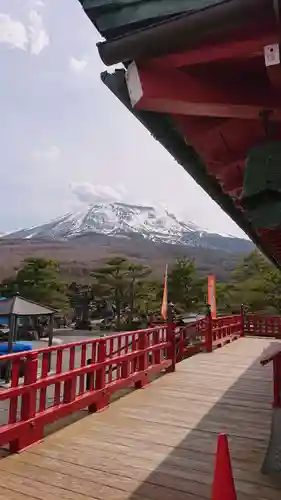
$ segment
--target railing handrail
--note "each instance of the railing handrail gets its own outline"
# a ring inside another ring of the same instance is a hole
[[[49,353],[72,348],[77,347],[81,347],[84,345],[93,345],[94,343],[98,343],[102,340],[108,340],[117,338],[121,336],[129,337],[133,334],[137,335],[140,334],[144,335],[147,333],[152,333],[160,328],[167,328],[167,325],[161,325],[160,327],[146,328],[148,329],[125,332],[118,332],[101,337],[93,338],[90,339],[67,343],[54,346],[49,346],[42,348],[26,351],[22,351],[19,353],[14,353],[2,355],[0,357],[0,361],[13,361],[17,359],[30,357],[35,354],[37,355],[40,354]]]
[[[103,361],[99,362],[94,362],[84,366],[63,372],[60,374],[55,374],[49,373],[45,378],[39,378],[35,381],[27,385],[23,385],[9,388],[0,391],[0,401],[6,400],[10,398],[25,394],[30,390],[36,390],[45,388],[56,383],[61,382],[90,373],[94,371],[96,372],[102,368],[116,362],[123,363],[145,352],[151,352],[155,351],[161,347],[162,348],[168,347],[169,343],[168,342],[165,342],[149,346],[144,349],[138,349],[130,353],[120,355],[115,358],[107,358]],[[105,389],[108,384],[105,384]]]
[[[214,321],[214,322],[222,320],[228,320],[241,318],[241,314],[236,314],[232,315],[224,316],[219,316],[212,320]]]
[[[102,340],[118,339],[118,337],[129,337],[133,334],[138,335],[138,334],[143,335],[147,333],[152,333],[157,331],[160,329],[168,328],[167,322],[149,328],[132,331],[124,331],[106,335],[106,336],[82,340],[53,346],[49,346],[27,351],[22,351],[19,353],[14,353],[1,355],[0,360],[3,361],[15,361],[16,359],[29,358],[46,353],[51,353],[72,348],[90,345],[97,344]],[[184,329],[193,327],[199,324],[207,323],[208,317],[206,316],[197,320],[175,328]],[[223,316],[212,319],[213,326],[214,325],[221,320],[226,320],[242,317],[238,314],[235,315]],[[246,316],[260,316],[255,314],[250,313]],[[274,316],[270,318],[281,318],[277,316]]]
[[[247,317],[253,317],[265,319],[276,319],[281,320],[281,315],[269,315],[265,313],[252,313],[250,312],[245,315],[247,319]]]

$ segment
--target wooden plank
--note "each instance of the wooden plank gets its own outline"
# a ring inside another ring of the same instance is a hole
[[[13,491],[9,489],[2,487],[1,488],[1,494],[3,499],[8,500],[37,500],[36,497],[27,496],[21,493]]]
[[[30,453],[27,457],[21,455],[20,460],[24,464],[31,464],[36,466],[45,469],[66,474],[83,479],[104,483],[110,486],[112,481],[111,476],[119,476],[141,481],[147,480],[149,482],[148,474],[154,473],[153,463],[147,461],[143,464],[139,461],[137,466],[131,463],[129,469],[127,464],[108,459],[106,464],[96,461],[88,461],[87,464],[81,465],[67,461],[46,457],[40,456],[40,465],[38,466],[38,455]],[[213,463],[213,456],[204,455],[202,451],[200,460],[196,459],[196,454],[189,459],[177,464],[170,462],[167,464],[163,463],[158,466],[156,476],[152,474],[151,481],[161,481],[162,485],[162,474],[169,475],[176,478],[180,478],[189,479],[190,470],[202,472],[211,478],[209,473]],[[271,480],[255,472],[256,464],[252,471],[247,468],[247,463],[237,462],[237,468],[234,467],[234,477],[245,482],[250,481],[256,484],[271,486],[272,484]]]
[[[199,354],[179,364],[176,373],[167,375],[155,381],[144,390],[135,391],[111,405],[107,411],[89,416],[50,436],[42,443],[32,447],[19,455],[0,458],[0,492],[9,500],[49,500],[56,498],[71,500],[180,500],[210,499],[216,441],[219,432],[226,432],[229,436],[234,474],[239,500],[280,500],[281,487],[271,479],[262,475],[260,470],[268,443],[271,420],[271,370],[260,366],[259,358],[270,343],[268,339],[250,339],[246,338],[233,343],[211,354]]]

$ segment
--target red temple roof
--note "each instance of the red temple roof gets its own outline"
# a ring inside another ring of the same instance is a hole
[[[280,97],[281,75],[279,46],[280,34],[278,2],[271,0],[195,0],[175,0],[175,2],[138,0],[80,0],[89,16],[106,39],[99,46],[99,52],[104,62],[109,65],[122,62],[127,70],[117,70],[114,74],[104,73],[101,78],[108,87],[201,186],[250,237],[277,266],[281,265],[281,178],[279,166],[281,159],[281,106]],[[168,9],[169,4],[174,6],[174,11]]]

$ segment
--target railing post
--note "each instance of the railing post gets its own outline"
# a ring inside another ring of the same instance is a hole
[[[169,303],[168,308],[168,313],[167,334],[167,341],[169,345],[167,349],[167,359],[170,359],[172,362],[170,366],[167,370],[167,372],[174,372],[176,368],[176,344],[175,329],[175,325],[173,322],[173,314],[172,307]]]
[[[211,311],[211,307],[208,303],[207,308],[207,322],[206,341],[206,349],[208,353],[211,353],[213,349],[213,323]]]
[[[139,389],[145,387],[148,383],[148,377],[147,379],[148,373],[147,371],[148,367],[148,354],[147,350],[148,342],[148,334],[146,330],[145,332],[139,333],[139,339],[138,337],[137,347],[140,352],[141,350],[141,354],[139,355],[138,364],[138,370],[141,374],[140,379],[135,382],[135,388]]]
[[[64,383],[63,399],[63,403],[67,404],[70,403],[75,400],[76,394],[76,377],[74,377],[67,379]],[[69,358],[69,370],[67,371],[71,372],[75,367],[75,347],[71,347],[70,349]]]
[[[176,368],[176,344],[175,329],[175,325],[172,323],[168,323],[167,326],[167,340],[169,344],[168,348],[167,349],[167,359],[171,359],[171,365],[168,367],[167,372],[174,372]]]
[[[86,378],[86,390],[88,391],[92,391],[94,390],[95,374],[94,372],[88,372]],[[93,362],[92,358],[89,358],[87,361],[87,366],[91,365]]]
[[[30,390],[22,396],[21,413],[21,420],[28,420],[35,416],[36,410],[36,390]],[[37,354],[31,354],[27,359],[25,366],[24,375],[24,386],[28,386],[31,384],[36,382],[37,378],[38,365],[38,361]]]
[[[174,332],[174,336],[176,339],[175,344],[176,342],[176,347],[175,345],[176,351],[176,362],[179,362],[183,360],[184,358],[185,352],[186,332],[186,327],[184,327],[184,330],[181,326],[178,333],[177,331],[177,339]],[[174,329],[175,331],[175,326]]]
[[[97,370],[96,377],[96,390],[99,390],[105,388],[106,380],[106,370],[105,366],[106,356],[106,344],[105,340],[101,339],[100,340],[98,345],[97,356],[97,363],[103,365]]]
[[[245,337],[245,315],[244,306],[242,303],[241,308],[241,313],[240,311],[241,319],[241,330],[240,335],[241,337]]]
[[[153,359],[153,364],[159,365],[161,362],[161,351],[159,348],[156,352],[155,350],[152,357]],[[159,328],[157,328],[157,330],[153,332],[153,345],[159,345],[160,341],[160,335]]]
[[[90,413],[100,411],[107,408],[109,404],[110,400],[110,396],[106,389],[106,340],[100,338],[99,341],[97,351],[97,363],[102,365],[96,372],[96,376],[95,391],[101,391],[95,404],[89,406],[88,409]]]
[[[31,388],[23,395],[21,401],[21,414],[20,421],[28,421],[28,426],[24,433],[14,441],[10,443],[10,451],[13,453],[17,452],[39,441],[43,438],[43,427],[32,420],[36,416],[37,394],[37,390]],[[38,363],[38,354],[33,353],[28,356],[25,364],[24,379],[24,385],[25,387],[29,386],[37,381]]]
[[[122,362],[121,371],[121,377],[124,379],[128,379],[129,375],[129,362],[130,361],[126,360]],[[125,337],[125,345],[123,349],[124,350],[124,354],[127,355],[129,350],[129,339],[127,334]]]
[[[272,332],[275,339],[280,339],[281,332],[280,329],[280,320],[278,317],[276,320],[274,318],[273,322],[273,332]]]

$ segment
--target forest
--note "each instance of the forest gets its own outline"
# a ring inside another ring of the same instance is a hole
[[[163,281],[155,280],[153,276],[153,269],[130,261],[122,257],[116,257],[104,262],[102,266],[92,270],[87,283],[66,282],[57,261],[40,258],[27,258],[15,274],[0,284],[0,296],[7,297],[18,294],[25,298],[51,307],[68,318],[86,324],[90,319],[107,318],[114,321],[115,330],[134,328],[145,325],[149,317],[154,316],[159,318],[163,291],[164,273],[163,268]],[[232,273],[228,282],[217,282],[216,289],[217,310],[219,314],[230,314],[239,312],[242,303],[249,311],[276,314],[281,313],[281,273],[256,250],[243,259]],[[178,258],[168,269],[168,300],[173,304],[178,315],[183,316],[189,314],[205,314],[207,306],[207,278],[199,275],[193,262],[185,258]]]

